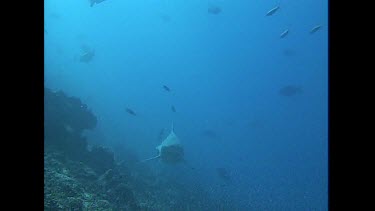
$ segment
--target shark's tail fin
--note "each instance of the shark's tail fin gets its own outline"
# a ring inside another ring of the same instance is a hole
[[[172,132],[174,132],[174,122],[172,120],[171,131]]]

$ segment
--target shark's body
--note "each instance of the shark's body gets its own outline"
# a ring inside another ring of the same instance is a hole
[[[161,144],[156,147],[158,154],[157,156],[144,160],[145,161],[156,159],[160,158],[162,162],[169,163],[175,163],[184,162],[184,149],[179,139],[174,132],[173,125],[172,123],[172,128],[170,134],[163,140]]]

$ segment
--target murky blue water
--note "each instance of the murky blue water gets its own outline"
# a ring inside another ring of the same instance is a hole
[[[45,0],[45,86],[55,90],[62,90],[69,95],[79,97],[98,116],[98,124],[95,130],[87,131],[88,143],[111,147],[124,146],[135,151],[140,158],[147,158],[155,155],[155,148],[160,142],[161,130],[168,134],[173,121],[175,131],[185,148],[186,161],[196,169],[192,171],[180,166],[165,167],[177,178],[188,184],[200,184],[215,197],[234,200],[241,210],[328,210],[328,200],[328,136],[328,116],[327,112],[328,80],[328,2],[321,0],[294,1],[290,0],[188,0],[107,0],[90,7],[89,0]],[[218,175],[218,168],[224,168],[231,179],[228,183]],[[274,14],[267,16],[267,12],[276,7],[280,7]],[[314,33],[310,33],[315,26],[322,26]],[[150,162],[150,166],[160,166],[159,162]],[[135,112],[136,116],[129,114],[127,108]]]

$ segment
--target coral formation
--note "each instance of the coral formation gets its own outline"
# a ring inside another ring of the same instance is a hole
[[[115,164],[114,155],[110,150],[99,146],[94,146],[88,153],[85,159],[86,163],[92,168],[95,169],[93,170],[99,174],[103,174],[106,170],[111,169],[113,168]]]
[[[156,175],[144,164],[135,164],[135,155],[130,151],[123,150],[130,154],[118,156],[124,162],[116,162],[114,152],[100,146],[95,146],[88,150],[86,140],[81,134],[84,129],[93,129],[96,124],[96,118],[88,108],[78,98],[68,97],[62,92],[54,92],[45,88],[45,143],[44,166],[44,209],[48,211],[91,211],[158,210],[230,210],[233,209],[214,199],[208,200],[207,192],[199,187],[181,184],[165,175],[161,177]]]
[[[55,148],[63,151],[76,159],[82,159],[82,152],[85,152],[87,145],[86,139],[81,135],[83,130],[87,129],[91,129],[95,127],[97,123],[97,120],[93,113],[89,110],[86,105],[81,102],[79,98],[71,97],[66,96],[62,91],[54,92],[47,88],[45,88],[44,93],[44,128],[45,148]]]

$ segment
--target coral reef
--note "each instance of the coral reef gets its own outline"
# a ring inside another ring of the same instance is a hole
[[[87,142],[85,138],[81,135],[83,130],[87,129],[91,129],[95,127],[97,123],[97,120],[93,113],[88,109],[86,105],[81,102],[79,98],[66,96],[62,91],[54,92],[47,88],[44,88],[44,128],[45,148],[55,148],[63,151],[80,160],[84,155],[81,153],[86,153]]]
[[[62,156],[61,153],[49,151],[45,153],[44,161],[45,169],[45,200],[44,204],[45,210],[72,210],[76,211],[91,210],[178,210],[229,210],[229,208],[222,209],[223,207],[220,202],[212,200],[208,200],[206,191],[197,187],[187,186],[168,179],[164,180],[160,179],[153,175],[147,167],[132,170],[137,173],[130,175],[121,171],[118,165],[115,165],[113,169],[109,169],[100,175],[96,174],[90,167],[81,162],[69,160],[69,158]]]
[[[96,192],[95,180],[86,180],[86,178],[80,175],[91,175],[94,173],[87,167],[81,168],[73,162],[64,163],[58,160],[58,153],[54,152],[45,153],[44,159],[45,171],[44,176],[45,183],[44,200],[44,210],[73,210],[77,211],[86,210],[112,210],[108,203],[102,203],[107,200],[99,194],[95,194]]]
[[[94,146],[87,154],[85,161],[90,167],[94,169],[94,171],[100,174],[104,173],[106,170],[114,168],[115,162],[114,158],[114,154],[108,149],[98,146]]]
[[[136,155],[129,150],[124,150],[128,155],[117,156],[123,162],[116,162],[114,153],[108,149],[100,146],[95,146],[88,150],[86,139],[80,135],[84,129],[93,129],[96,124],[96,118],[78,98],[68,97],[62,92],[55,92],[45,89],[45,143],[44,166],[44,210],[49,211],[88,211],[161,210],[231,210],[231,208],[214,199],[208,199],[208,193],[199,187],[194,187],[190,184],[181,184],[165,175],[156,175],[144,164],[136,163]]]

